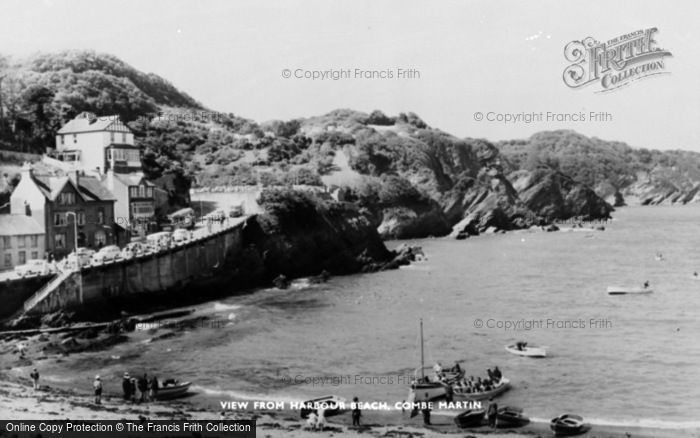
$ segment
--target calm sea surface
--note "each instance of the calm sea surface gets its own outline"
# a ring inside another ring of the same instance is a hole
[[[498,365],[513,386],[498,402],[524,407],[533,418],[550,418],[563,412],[578,413],[591,422],[671,427],[696,425],[700,410],[700,281],[693,281],[692,272],[700,270],[700,206],[681,208],[653,207],[620,209],[602,232],[516,233],[483,236],[465,241],[442,239],[419,240],[429,259],[398,271],[334,278],[327,284],[310,286],[298,281],[290,291],[266,290],[198,306],[196,314],[209,315],[216,322],[169,339],[147,341],[159,333],[139,332],[136,341],[105,352],[83,355],[87,360],[76,363],[77,370],[100,368],[104,374],[120,375],[123,370],[156,372],[160,376],[174,375],[194,382],[195,390],[222,398],[241,397],[275,400],[300,400],[333,393],[349,398],[357,395],[364,401],[401,401],[407,397],[408,377],[419,364],[419,319],[424,319],[426,366],[440,360],[445,366],[460,360],[468,375],[485,376],[486,368]],[[503,348],[518,339],[549,347],[547,359],[527,359],[508,354]],[[644,296],[607,296],[608,285],[639,286],[648,279],[655,293]],[[498,326],[507,322],[520,324],[517,330]],[[665,261],[655,261],[656,251],[664,254]]]

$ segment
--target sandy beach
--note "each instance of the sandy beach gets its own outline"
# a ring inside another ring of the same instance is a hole
[[[440,436],[499,437],[527,436],[532,437],[553,437],[546,420],[535,420],[521,428],[492,430],[486,427],[463,430],[457,428],[452,419],[458,412],[433,412],[431,426],[425,426],[420,415],[410,419],[410,412],[362,410],[362,428],[352,428],[350,413],[327,418],[328,425],[324,431],[307,430],[305,420],[300,419],[299,412],[288,410],[222,410],[222,402],[239,400],[224,399],[197,391],[195,381],[190,395],[178,400],[136,404],[125,402],[121,396],[121,379],[119,375],[102,373],[104,392],[102,405],[96,405],[91,394],[91,379],[102,370],[96,362],[93,373],[75,372],[75,363],[82,360],[81,353],[106,351],[117,343],[138,343],[140,338],[133,332],[110,332],[103,328],[90,327],[40,333],[35,331],[4,335],[0,343],[0,411],[0,417],[15,419],[131,420],[158,419],[182,420],[256,419],[258,436],[269,437],[333,436],[340,435],[350,437],[373,435],[379,437],[390,436],[431,438]],[[588,432],[578,436],[599,438],[660,437],[700,437],[700,429],[659,429],[643,427],[592,424]],[[33,390],[29,375],[35,367],[41,372],[40,390]],[[160,328],[159,336],[167,338],[178,334],[181,329],[176,326]],[[21,342],[25,347],[25,355],[21,358],[16,347]]]
[[[100,405],[95,404],[90,393],[76,391],[43,383],[39,390],[32,389],[30,379],[18,376],[15,368],[11,373],[3,372],[0,376],[0,412],[4,418],[19,420],[43,419],[48,420],[131,420],[135,421],[156,420],[256,420],[257,436],[271,438],[316,436],[321,437],[341,436],[351,438],[367,436],[386,437],[411,437],[434,438],[447,436],[504,438],[509,437],[553,437],[546,423],[535,422],[518,429],[491,430],[485,427],[465,430],[456,429],[451,416],[432,415],[432,426],[424,426],[420,416],[411,419],[407,412],[401,414],[365,410],[362,415],[362,425],[359,429],[350,425],[351,419],[348,413],[328,418],[325,430],[309,430],[296,412],[286,410],[270,411],[221,411],[219,400],[194,395],[175,401],[134,404],[125,401],[116,393],[107,390]],[[645,437],[649,438],[700,437],[700,432],[695,430],[636,428],[593,425],[590,431],[578,436],[602,438]]]

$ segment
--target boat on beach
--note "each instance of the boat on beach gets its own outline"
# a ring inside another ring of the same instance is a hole
[[[420,351],[421,361],[419,370],[420,372],[420,378],[416,375],[413,383],[411,384],[408,399],[409,403],[426,402],[431,401],[445,397],[449,389],[449,385],[441,381],[431,381],[430,378],[425,375],[424,354],[423,323],[422,318],[420,321]]]
[[[607,286],[607,293],[610,295],[615,295],[638,294],[649,294],[653,293],[653,289],[646,287],[627,287],[611,286]]]
[[[497,428],[510,428],[521,427],[529,423],[531,421],[527,416],[523,415],[523,410],[520,408],[509,406],[498,408],[497,415]]]
[[[550,425],[551,430],[554,432],[555,436],[575,436],[584,433],[587,429],[582,417],[577,415],[567,414],[563,414],[551,420]]]
[[[481,426],[485,423],[486,415],[486,410],[482,408],[478,409],[471,409],[461,413],[459,415],[455,416],[453,420],[456,425],[461,428],[477,427]]]
[[[347,401],[346,399],[333,395],[330,395],[310,400],[304,402],[304,406],[301,410],[301,418],[307,418],[312,413],[318,414],[318,409],[323,409],[325,418],[326,417],[338,415],[346,411]]]
[[[538,358],[542,358],[546,357],[546,351],[544,347],[540,347],[534,346],[522,345],[519,349],[517,344],[513,344],[505,347],[506,351],[519,356]]]
[[[467,392],[466,388],[454,386],[451,387],[453,392],[452,396],[454,400],[465,401],[474,401],[490,399],[491,397],[495,397],[506,391],[510,385],[510,380],[504,377],[502,377],[498,383],[493,389],[487,391],[473,392]]]
[[[154,397],[158,400],[168,400],[178,398],[184,396],[188,392],[191,382],[179,382],[175,381],[174,383],[164,383],[163,386],[159,387]]]

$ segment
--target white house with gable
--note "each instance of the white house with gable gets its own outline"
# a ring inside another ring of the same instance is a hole
[[[57,132],[56,139],[56,158],[76,169],[105,175],[110,169],[120,173],[127,173],[141,170],[141,157],[139,147],[135,145],[133,132],[120,120],[119,116],[97,116],[93,113],[83,112],[70,121]]]

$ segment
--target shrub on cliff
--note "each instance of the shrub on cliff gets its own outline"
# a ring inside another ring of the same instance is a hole
[[[281,231],[293,229],[313,229],[317,222],[319,204],[312,194],[304,191],[289,189],[272,188],[263,190],[258,200],[258,204],[263,208],[266,214],[261,219],[266,231]]]

